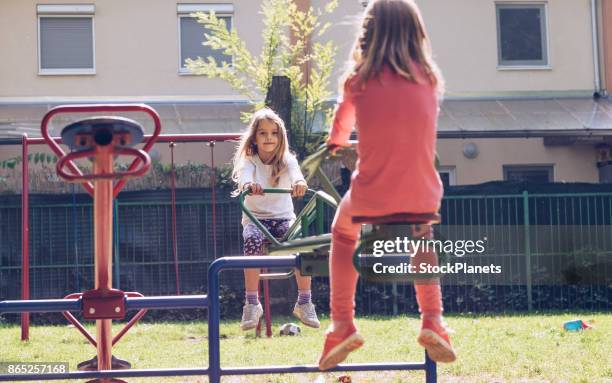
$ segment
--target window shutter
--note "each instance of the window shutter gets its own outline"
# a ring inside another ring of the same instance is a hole
[[[180,17],[181,55],[181,67],[185,68],[185,60],[188,58],[195,59],[199,56],[206,60],[208,56],[212,56],[219,62],[226,62],[231,63],[232,60],[230,56],[224,54],[218,50],[214,50],[207,46],[202,45],[204,38],[204,34],[206,30],[203,25],[198,23],[196,18],[189,17]],[[231,30],[231,17],[216,16],[225,21],[226,25]]]
[[[40,43],[41,69],[93,69],[93,37],[92,18],[88,17],[40,17]]]

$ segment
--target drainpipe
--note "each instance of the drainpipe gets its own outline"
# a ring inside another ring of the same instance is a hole
[[[601,89],[601,79],[600,56],[599,42],[598,23],[598,0],[590,0],[591,8],[592,37],[593,52],[594,74],[594,91],[593,96],[596,100],[602,96]]]

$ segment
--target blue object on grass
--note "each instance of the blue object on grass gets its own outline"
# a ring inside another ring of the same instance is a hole
[[[582,320],[578,319],[568,321],[564,322],[563,326],[564,330],[569,331],[578,331],[583,329],[583,324]]]

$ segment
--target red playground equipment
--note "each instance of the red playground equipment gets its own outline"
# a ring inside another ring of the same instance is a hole
[[[130,363],[112,357],[112,348],[127,331],[146,313],[145,309],[140,310],[114,338],[111,331],[112,320],[125,318],[126,309],[124,297],[142,297],[140,293],[123,291],[112,288],[112,244],[113,200],[120,191],[127,179],[144,175],[150,168],[151,161],[147,152],[151,149],[161,131],[160,117],[155,110],[143,104],[126,105],[72,105],[58,107],[50,110],[42,120],[41,131],[45,140],[59,158],[57,165],[58,175],[67,181],[82,183],[86,190],[93,196],[94,218],[94,238],[95,284],[94,289],[80,293],[67,295],[66,299],[81,298],[83,306],[83,318],[96,320],[96,334],[95,339],[72,314],[66,311],[63,315],[97,348],[97,357],[79,364],[80,370],[104,370],[130,368]],[[66,154],[58,144],[49,136],[48,125],[51,118],[62,113],[97,113],[100,112],[144,112],[152,118],[155,128],[153,135],[148,139],[142,150],[133,147],[142,142],[144,135],[143,127],[135,121],[121,117],[95,117],[76,122],[65,127],[61,133],[63,143],[71,148],[71,153]],[[114,171],[114,160],[121,156],[135,157],[127,171],[121,172]],[[83,174],[72,160],[89,158],[93,165],[91,174]],[[112,379],[113,382],[124,382],[118,379]]]

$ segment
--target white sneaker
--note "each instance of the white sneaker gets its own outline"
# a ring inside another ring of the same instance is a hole
[[[301,304],[296,303],[294,308],[293,313],[301,322],[307,326],[314,328],[319,328],[320,324],[315,309],[315,305],[311,302],[303,304],[299,305]]]
[[[259,321],[263,314],[263,309],[261,303],[256,304],[258,305],[252,304],[245,304],[243,307],[243,313],[240,325],[241,330],[250,330],[256,328],[259,322]]]

